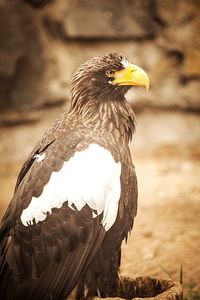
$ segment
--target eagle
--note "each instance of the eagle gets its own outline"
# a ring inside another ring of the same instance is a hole
[[[125,95],[131,86],[140,86],[149,87],[149,78],[144,70],[128,61],[124,56],[114,53],[110,53],[103,56],[97,56],[82,64],[73,75],[70,88],[71,102],[69,110],[63,114],[49,127],[26,160],[18,176],[13,197],[2,219],[0,227],[0,299],[8,300],[17,300],[21,299],[32,300],[63,300],[68,298],[72,291],[76,286],[76,299],[91,299],[95,296],[106,297],[113,295],[118,289],[120,280],[119,273],[122,240],[127,239],[129,233],[132,229],[137,210],[137,180],[134,166],[132,162],[129,145],[135,129],[135,120],[134,113],[126,100]]]

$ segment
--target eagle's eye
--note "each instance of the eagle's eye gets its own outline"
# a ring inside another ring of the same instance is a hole
[[[116,71],[117,70],[112,69],[111,70],[107,70],[106,73],[107,76],[109,77],[113,77]]]

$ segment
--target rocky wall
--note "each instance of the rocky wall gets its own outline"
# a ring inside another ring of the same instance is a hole
[[[38,0],[12,0],[10,1],[0,1],[0,108],[6,107],[24,110],[34,107],[64,103],[69,97],[69,87],[71,77],[76,67],[86,60],[94,56],[114,51],[119,52],[127,56],[130,61],[143,67],[148,73],[151,80],[151,86],[149,94],[139,88],[136,94],[135,89],[131,90],[128,97],[139,110],[150,106],[162,108],[200,111],[200,0],[179,0],[175,1],[153,0],[75,0],[71,1],[63,0],[46,1]]]

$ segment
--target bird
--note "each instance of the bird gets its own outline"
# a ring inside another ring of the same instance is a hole
[[[70,95],[71,101],[70,108],[65,112],[50,126],[36,145],[23,165],[17,179],[13,197],[2,219],[0,227],[0,299],[9,300],[25,299],[30,300],[61,300],[68,299],[72,291],[76,290],[75,299],[91,299],[96,296],[103,297],[113,296],[119,287],[120,281],[119,273],[121,254],[121,245],[123,240],[127,241],[129,233],[132,229],[137,211],[137,178],[130,151],[130,143],[135,130],[135,115],[125,96],[128,90],[133,86],[137,86],[149,88],[150,83],[148,75],[142,68],[130,63],[125,56],[113,52],[92,58],[80,66],[72,77],[70,88]]]

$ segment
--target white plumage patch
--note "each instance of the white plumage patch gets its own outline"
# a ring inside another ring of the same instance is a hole
[[[126,68],[130,65],[128,64],[130,64],[127,58],[123,58],[121,62],[125,69]]]
[[[36,159],[36,162],[42,162],[44,159],[46,154],[45,153],[41,154],[36,154],[32,157]]]
[[[37,223],[46,219],[46,212],[52,213],[52,208],[60,208],[67,200],[69,207],[73,208],[73,204],[80,211],[87,203],[92,209],[96,210],[98,215],[103,212],[103,217],[102,224],[106,230],[109,230],[114,223],[116,219],[121,190],[120,186],[121,164],[115,162],[110,152],[104,148],[96,144],[91,144],[86,150],[74,153],[75,154],[69,161],[65,162],[62,168],[59,172],[53,172],[40,197],[33,197],[28,207],[24,209],[21,215],[21,220],[24,226],[28,226],[29,224],[33,224],[33,219]],[[94,212],[93,217],[97,216]]]

